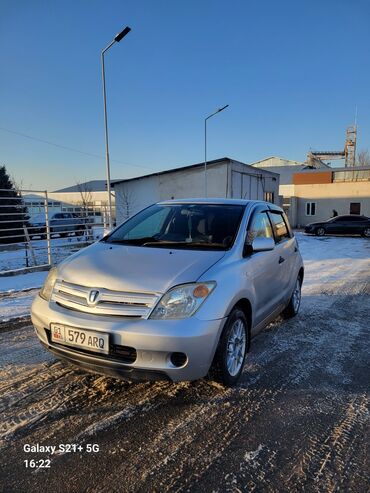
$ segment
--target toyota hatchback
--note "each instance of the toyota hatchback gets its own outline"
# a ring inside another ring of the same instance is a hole
[[[304,269],[297,243],[282,209],[268,202],[225,199],[185,199],[157,203],[143,210],[119,226],[100,241],[76,253],[52,269],[32,306],[32,320],[41,343],[57,356],[88,370],[132,380],[194,380],[208,376],[226,385],[234,385],[240,377],[252,337],[281,313],[286,317],[295,316],[299,310]]]

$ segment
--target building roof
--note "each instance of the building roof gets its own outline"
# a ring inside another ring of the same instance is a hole
[[[106,180],[92,180],[82,183],[78,184],[54,191],[59,193],[62,192],[73,192],[86,191],[95,192],[102,191],[106,191]],[[123,181],[121,180],[111,180],[111,187],[115,182],[119,181]]]
[[[303,164],[305,163],[297,161],[283,158],[276,156],[271,156],[269,157],[268,157],[250,164],[252,166],[258,167],[260,164],[273,159],[281,161],[286,164],[271,164],[267,167],[292,166],[305,165]]]
[[[360,166],[334,167],[330,167],[330,170],[322,169],[318,168],[314,169],[304,169],[299,172],[296,173],[302,173],[315,171],[313,172],[317,173],[327,172],[330,171],[335,173],[338,172],[344,172],[342,171],[349,172],[356,172],[361,171],[370,170],[370,165],[366,165],[368,166]]]
[[[118,184],[125,182],[129,182],[150,177],[162,175],[171,173],[175,173],[181,171],[195,168],[204,167],[204,162],[194,164],[157,172],[137,177],[126,179],[120,180],[116,180],[112,185],[113,187]],[[223,157],[215,160],[207,161],[207,167],[219,164],[226,163],[234,163],[241,164],[245,166],[251,166],[247,164],[227,157]],[[275,176],[277,174],[266,170],[263,171],[266,173],[270,173]]]

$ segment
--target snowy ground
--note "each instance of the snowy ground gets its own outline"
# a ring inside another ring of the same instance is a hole
[[[47,240],[42,240],[37,236],[31,242],[33,254],[30,249],[26,250],[24,242],[12,245],[0,246],[0,273],[13,270],[26,268],[26,266],[38,266],[48,264],[47,244]],[[73,234],[62,239],[58,234],[52,235],[51,242],[51,246],[53,263],[56,264],[93,240],[97,240],[103,236],[104,228],[101,226],[93,226],[91,235],[89,237],[85,236],[76,236]]]
[[[151,492],[155,491],[228,492],[368,492],[370,475],[368,459],[369,428],[370,241],[360,238],[315,238],[298,234],[306,270],[300,316],[288,321],[277,320],[254,339],[240,384],[231,390],[205,381],[172,384],[167,382],[134,384],[82,372],[57,360],[40,346],[31,326],[4,324],[0,333],[0,411],[2,415],[0,431],[1,492],[37,492],[45,490],[60,492]],[[100,451],[94,454],[84,452],[59,454],[41,453],[26,454],[23,450],[24,443],[45,445],[74,444],[99,444]],[[51,458],[51,469],[26,469],[23,460]]]

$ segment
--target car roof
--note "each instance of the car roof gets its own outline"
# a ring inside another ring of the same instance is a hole
[[[366,216],[357,214],[347,214],[345,215],[339,215],[334,217],[333,219],[336,218],[345,218],[352,217],[350,218],[354,217],[366,219],[370,219]]]
[[[160,205],[179,204],[199,204],[222,205],[241,205],[245,206],[250,205],[257,205],[259,204],[268,206],[270,209],[282,211],[282,209],[276,205],[271,203],[260,200],[231,199],[223,198],[185,198],[181,199],[175,199],[167,200],[159,202]]]

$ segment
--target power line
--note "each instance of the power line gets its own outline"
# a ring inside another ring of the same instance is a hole
[[[0,126],[0,130],[13,134],[17,135],[39,142],[52,146],[66,150],[93,157],[101,159],[105,159],[104,156],[99,155],[83,151],[67,146],[59,144],[42,139],[35,137],[16,131],[1,127]],[[111,159],[111,161],[119,163],[124,165],[152,170],[154,169],[147,166],[135,164],[126,163],[115,159]]]

